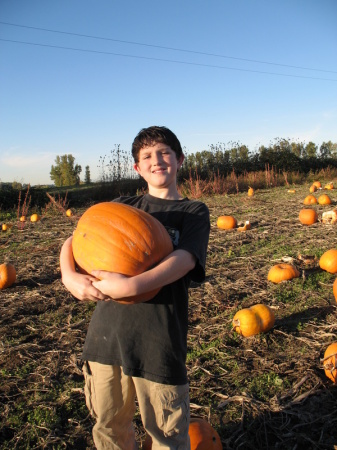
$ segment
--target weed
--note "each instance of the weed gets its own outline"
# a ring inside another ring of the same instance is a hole
[[[280,393],[285,389],[290,386],[289,382],[286,378],[282,378],[277,374],[273,372],[263,373],[255,377],[247,383],[247,391],[251,393],[252,396],[261,401],[267,401],[274,396]]]

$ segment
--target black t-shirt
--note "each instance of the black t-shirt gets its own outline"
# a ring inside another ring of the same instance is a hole
[[[145,211],[157,218],[165,227],[170,235],[175,249],[183,249],[193,254],[197,260],[195,268],[184,277],[171,284],[164,286],[152,300],[132,305],[123,304],[113,301],[105,302],[99,301],[93,314],[89,327],[82,356],[84,360],[93,361],[105,364],[122,366],[125,374],[144,378],[158,383],[178,385],[187,383],[186,363],[188,316],[188,288],[191,280],[201,282],[205,277],[205,265],[210,226],[208,209],[204,203],[187,199],[179,200],[164,200],[147,194],[133,197],[119,197],[116,201],[128,204]]]

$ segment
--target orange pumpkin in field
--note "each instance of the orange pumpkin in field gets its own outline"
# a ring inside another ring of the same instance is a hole
[[[305,198],[303,202],[304,205],[310,205],[317,204],[317,200],[316,197],[310,194],[306,197]]]
[[[330,198],[327,194],[323,194],[318,197],[318,203],[321,205],[330,205],[332,202]]]
[[[155,218],[149,214],[132,206],[115,202],[102,202],[91,207],[82,215],[73,234],[72,248],[75,261],[80,271],[89,274],[94,270],[103,270],[120,273],[129,276],[134,276],[144,272],[157,264],[173,250],[171,239],[165,227]],[[127,303],[135,303],[153,298],[159,291],[159,289],[146,294],[125,299]]]
[[[4,263],[0,265],[0,290],[11,286],[16,280],[16,270],[13,264],[9,263]]]
[[[191,446],[191,450],[221,450],[223,449],[221,441],[219,436],[215,429],[204,419],[200,418],[195,418],[190,420],[189,433]]]
[[[330,344],[325,351],[324,356],[323,363],[323,367],[325,371],[325,375],[335,383],[337,382],[337,363],[336,359],[337,353],[337,342],[333,342],[335,343]]]
[[[219,436],[215,429],[204,419],[200,418],[191,418],[189,427],[190,447],[191,450],[224,450]],[[152,441],[151,436],[147,435],[143,444],[142,445],[142,450],[152,450]]]
[[[40,218],[39,214],[35,213],[36,214],[32,214],[30,218],[31,222],[37,222],[41,220],[41,216]]]
[[[232,216],[220,216],[217,220],[217,224],[218,228],[225,229],[225,230],[237,228],[237,220]]]
[[[337,249],[331,249],[323,253],[324,254],[320,257],[319,264],[320,268],[330,273],[337,273]]]
[[[249,197],[254,196],[255,192],[253,188],[251,187],[249,187],[248,191],[248,195]]]
[[[309,226],[317,222],[318,220],[318,215],[316,211],[312,209],[302,209],[299,214],[299,218],[300,222],[304,225],[308,225]]]
[[[334,186],[332,182],[327,183],[324,187],[324,189],[329,190],[333,190],[334,188]]]
[[[313,184],[314,185],[318,188],[321,188],[322,186],[320,181],[314,181]]]
[[[291,280],[291,279],[299,277],[300,273],[299,272],[295,267],[290,264],[286,263],[275,264],[269,271],[268,274],[268,281],[270,281],[276,284],[285,281]]]
[[[269,306],[262,304],[257,304],[248,308],[244,308],[236,312],[232,320],[232,324],[234,331],[241,335],[245,337],[253,336],[260,333],[269,331],[274,325],[275,321],[275,316],[273,310]]]
[[[310,193],[313,193],[317,191],[317,186],[315,185],[311,185],[309,189]]]

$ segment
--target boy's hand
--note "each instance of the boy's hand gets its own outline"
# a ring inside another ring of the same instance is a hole
[[[127,276],[117,273],[99,270],[91,272],[95,279],[95,281],[93,281],[92,285],[103,294],[104,294],[111,299],[117,299],[130,296],[127,282],[130,278]]]
[[[77,273],[73,273],[71,277],[62,280],[65,285],[70,292],[78,299],[84,301],[91,301],[108,300],[109,298],[108,296],[103,294],[98,288],[93,285],[97,280],[94,276]]]

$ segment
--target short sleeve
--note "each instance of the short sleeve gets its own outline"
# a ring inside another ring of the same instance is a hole
[[[177,247],[177,249],[182,249],[187,251],[194,255],[197,261],[195,267],[189,274],[190,279],[196,282],[202,282],[205,278],[205,271],[207,250],[210,231],[210,222],[209,211],[207,207],[203,202],[191,201],[189,207],[185,212],[184,217],[183,226]]]

